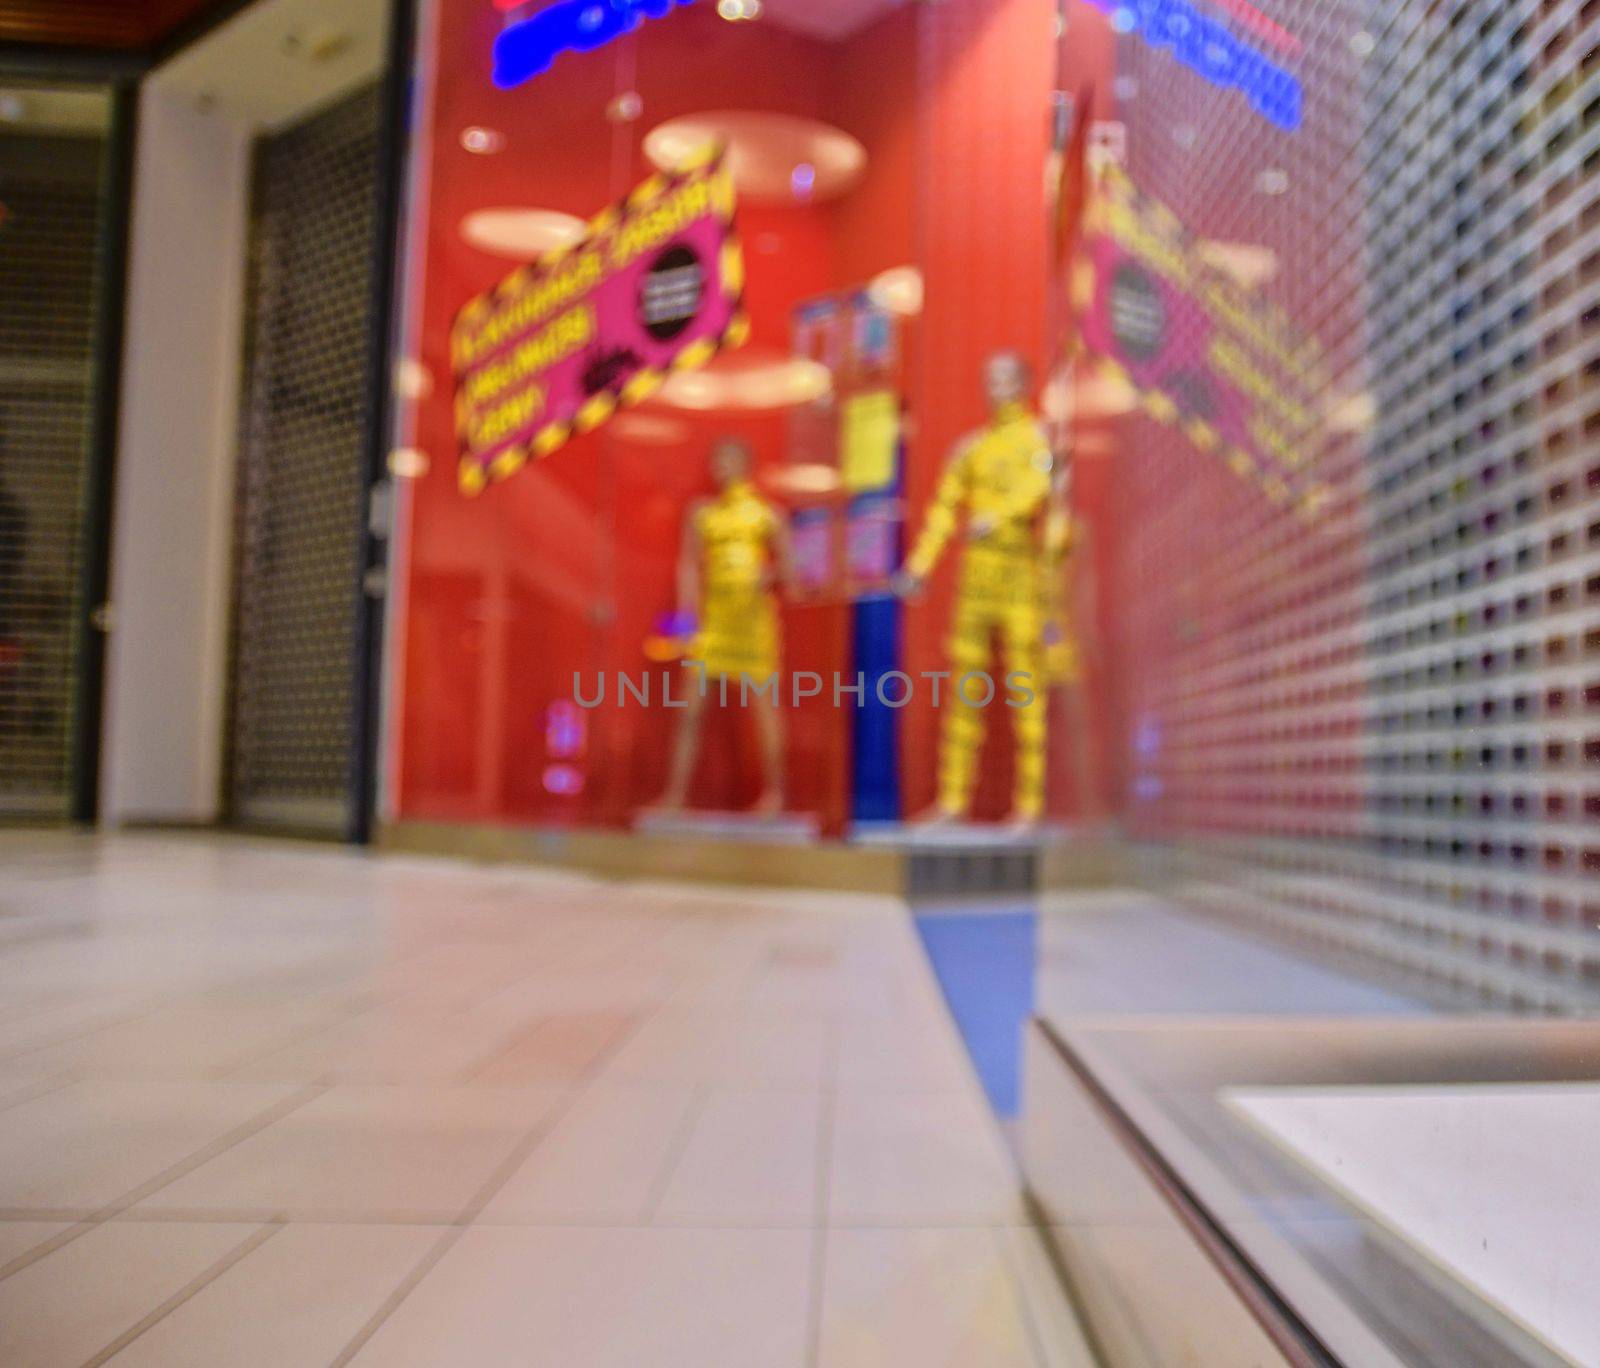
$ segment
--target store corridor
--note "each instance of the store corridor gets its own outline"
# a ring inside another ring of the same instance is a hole
[[[1010,1364],[1062,1368],[1091,1362],[1021,1206],[1018,1179],[902,905],[884,898],[615,885],[530,871],[401,860],[246,840],[0,833],[0,1361],[9,1364],[304,1364],[801,1365]]]

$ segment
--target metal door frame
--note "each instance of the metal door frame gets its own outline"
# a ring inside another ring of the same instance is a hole
[[[409,155],[418,0],[390,0],[386,64],[381,78],[371,291],[368,372],[370,417],[362,463],[363,498],[357,562],[353,568],[357,598],[353,668],[354,700],[352,755],[346,841],[367,845],[373,840],[379,795],[384,665],[384,620],[389,588],[388,565],[394,506],[387,463],[395,416],[394,362],[402,263],[400,248]]]

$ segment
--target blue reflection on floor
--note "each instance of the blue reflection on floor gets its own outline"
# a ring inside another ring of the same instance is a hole
[[[1032,911],[1001,908],[989,911],[960,910],[920,912],[914,919],[944,995],[993,1108],[1002,1119],[1019,1114],[1022,1030],[1033,1010],[1038,916]]]

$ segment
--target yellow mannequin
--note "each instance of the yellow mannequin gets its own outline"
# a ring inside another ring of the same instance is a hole
[[[681,612],[697,611],[700,624],[685,661],[692,672],[662,808],[680,812],[686,803],[700,741],[705,703],[711,681],[727,680],[728,696],[742,703],[743,676],[759,689],[778,671],[780,659],[780,617],[778,587],[792,580],[791,552],[786,521],[759,494],[751,481],[752,453],[742,442],[725,438],[714,445],[709,462],[720,493],[690,510],[679,563],[678,601]],[[755,704],[753,710],[761,748],[763,787],[754,811],[765,816],[779,816],[785,803],[784,732],[781,711],[769,704]]]
[[[1013,354],[993,356],[984,372],[992,412],[988,424],[959,444],[938,485],[923,530],[906,564],[906,586],[916,588],[931,572],[966,508],[968,540],[961,563],[948,647],[953,692],[967,672],[991,670],[991,637],[999,631],[1006,673],[1022,673],[1035,699],[1011,711],[1016,743],[1013,817],[1024,822],[1037,821],[1043,812],[1046,728],[1042,647],[1044,618],[1039,541],[1034,523],[1051,490],[1051,452],[1043,431],[1024,403],[1028,380],[1025,364]],[[945,701],[938,776],[938,816],[948,820],[965,817],[970,805],[985,728],[985,708],[966,706],[959,697]],[[1005,680],[995,675],[996,694],[989,706],[1004,706]],[[982,691],[974,684],[970,695],[976,699]]]
[[[779,668],[779,617],[777,597],[770,585],[772,574],[771,548],[779,529],[779,517],[746,477],[731,482],[717,497],[693,511],[694,531],[699,543],[702,569],[701,625],[689,652],[689,659],[703,662],[707,678],[737,677],[744,672],[760,682]]]

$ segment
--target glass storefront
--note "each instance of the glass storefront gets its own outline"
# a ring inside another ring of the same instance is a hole
[[[393,816],[406,820],[610,826],[725,813],[831,837],[942,805],[945,818],[1059,818],[1084,806],[1077,696],[1102,682],[1060,630],[1068,581],[1043,569],[1077,550],[1103,477],[1086,462],[1068,497],[1058,189],[1070,129],[1090,123],[1052,95],[1063,75],[1052,7],[1036,3],[934,9],[860,3],[825,14],[782,1],[754,7],[618,5],[622,31],[605,43],[561,37],[570,5],[524,14],[434,7],[425,20],[406,346],[397,377],[407,401],[395,459],[405,487],[391,762]],[[992,525],[983,537],[919,537],[969,510]],[[932,504],[948,456],[966,443],[977,451]],[[946,705],[965,674],[970,707]]]

